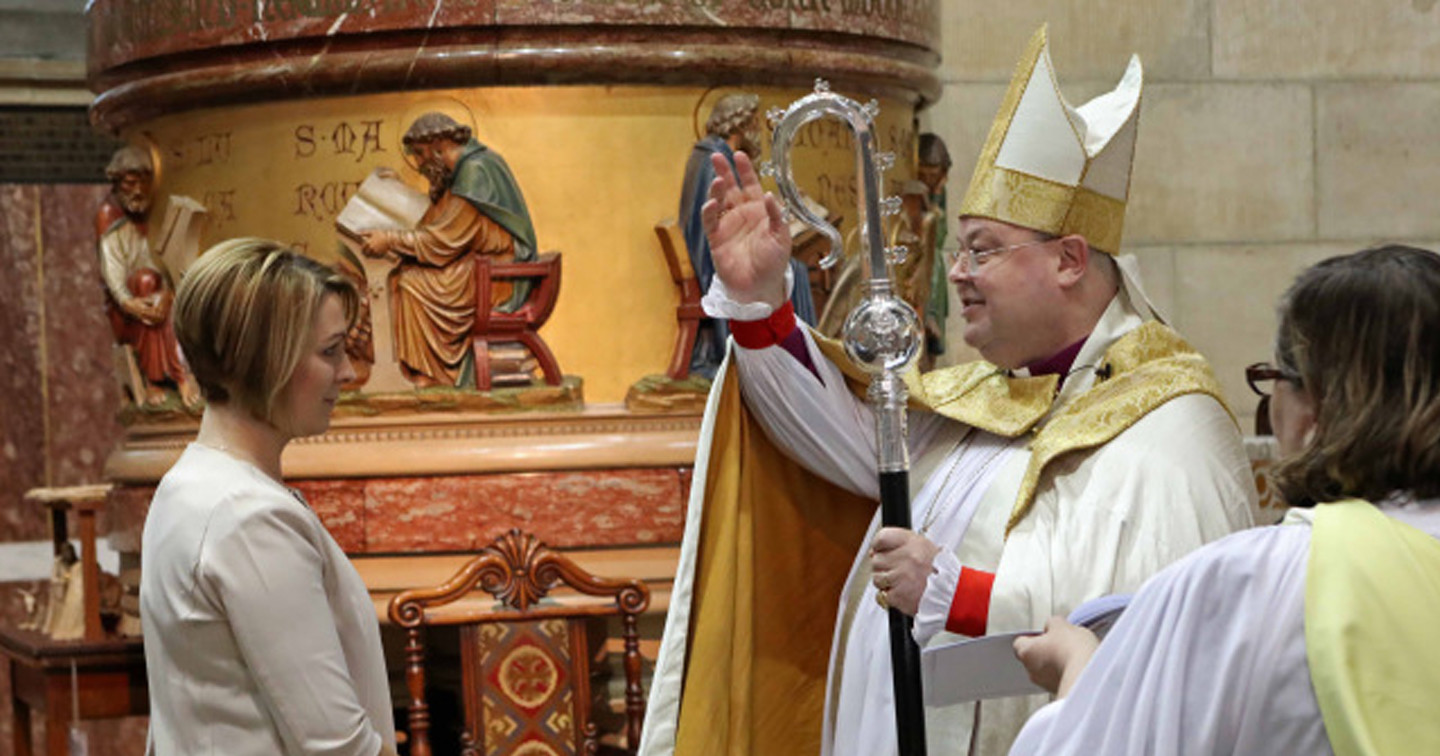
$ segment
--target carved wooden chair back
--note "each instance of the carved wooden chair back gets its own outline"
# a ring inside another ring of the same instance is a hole
[[[637,619],[650,603],[649,589],[642,580],[597,578],[532,535],[511,528],[440,586],[405,591],[392,598],[388,608],[389,619],[406,630],[405,665],[410,704],[408,714],[410,756],[430,756],[430,715],[425,693],[425,627],[436,625],[458,625],[460,632],[464,729],[461,736],[462,754],[515,753],[596,754],[599,747],[597,726],[591,721],[587,621],[597,617],[619,616],[623,630],[627,743],[632,752],[638,747],[644,711]],[[607,597],[612,601],[558,603],[546,596],[564,586],[584,596]],[[478,587],[498,600],[501,606],[456,604]]]
[[[680,300],[676,310],[678,327],[676,340],[667,374],[671,379],[680,380],[688,376],[691,357],[700,322],[704,315],[701,303],[702,293],[690,259],[688,250],[681,228],[674,219],[668,219],[656,225],[654,229],[673,281],[679,290]]]
[[[538,332],[552,314],[557,302],[561,282],[562,258],[559,252],[548,252],[529,262],[498,262],[481,255],[476,266],[478,296],[477,317],[471,333],[475,360],[477,389],[484,391],[492,388],[489,354],[489,342],[519,341],[533,356],[548,385],[560,385],[563,376],[553,353]],[[532,281],[533,285],[518,309],[508,314],[493,309],[503,303],[494,301],[492,283]]]

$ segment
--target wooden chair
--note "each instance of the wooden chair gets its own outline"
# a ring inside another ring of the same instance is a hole
[[[485,392],[492,388],[492,374],[489,356],[489,342],[519,342],[533,355],[542,371],[546,383],[553,386],[561,384],[562,374],[555,357],[538,332],[552,314],[557,301],[561,280],[561,254],[551,251],[530,262],[496,262],[482,255],[476,267],[479,302],[476,322],[472,329],[472,347],[474,351],[477,389]],[[535,283],[524,302],[515,312],[503,313],[494,309],[499,303],[492,301],[492,282],[531,280],[532,279]]]
[[[670,219],[657,224],[654,228],[671,276],[679,291],[680,299],[676,309],[676,316],[679,328],[667,376],[675,381],[688,377],[691,358],[700,323],[704,315],[700,302],[702,296],[697,278],[693,269],[683,234],[676,221]]]
[[[590,719],[590,689],[587,619],[619,615],[623,626],[627,747],[633,753],[638,747],[644,711],[637,617],[648,607],[651,592],[643,581],[595,577],[530,535],[511,528],[440,586],[405,591],[395,596],[388,605],[389,619],[406,630],[405,664],[410,703],[408,715],[410,756],[430,756],[430,717],[425,688],[425,627],[439,625],[459,626],[464,728],[461,736],[462,754],[515,753],[525,743],[541,739],[557,753],[598,754],[598,728]],[[477,586],[501,603],[461,601]],[[564,597],[563,603],[545,597],[562,585],[582,595]],[[596,602],[584,596],[607,597],[612,601]]]

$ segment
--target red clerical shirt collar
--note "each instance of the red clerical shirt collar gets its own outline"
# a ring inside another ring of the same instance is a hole
[[[1031,376],[1058,374],[1061,378],[1056,390],[1063,384],[1085,342],[1089,337],[1087,336],[1049,357],[1027,364],[1025,367]]]

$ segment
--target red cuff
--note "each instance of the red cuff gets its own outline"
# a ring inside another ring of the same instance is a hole
[[[767,318],[753,321],[729,321],[729,328],[737,344],[748,349],[762,349],[778,344],[796,328],[796,321],[793,305],[788,299],[784,304]]]
[[[986,632],[991,594],[995,577],[994,573],[963,567],[961,572],[946,624],[947,631],[973,637],[983,636]]]

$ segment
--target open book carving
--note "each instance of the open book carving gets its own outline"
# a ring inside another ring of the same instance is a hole
[[[198,256],[201,232],[208,212],[204,205],[186,196],[170,195],[161,227],[157,249],[162,262],[177,282],[185,273]]]
[[[367,177],[336,218],[336,225],[342,240],[352,251],[363,267],[366,294],[370,302],[371,332],[373,340],[375,361],[364,387],[367,392],[404,392],[414,390],[414,385],[402,373],[396,356],[388,280],[395,263],[393,258],[375,258],[363,253],[362,233],[371,229],[410,230],[415,228],[430,206],[428,197],[405,184],[391,169],[379,168]]]
[[[414,229],[431,204],[428,197],[405,184],[394,172],[386,169],[376,169],[360,186],[345,206],[336,220],[337,226],[342,233],[357,241],[361,239],[361,232],[374,229],[403,230]]]

